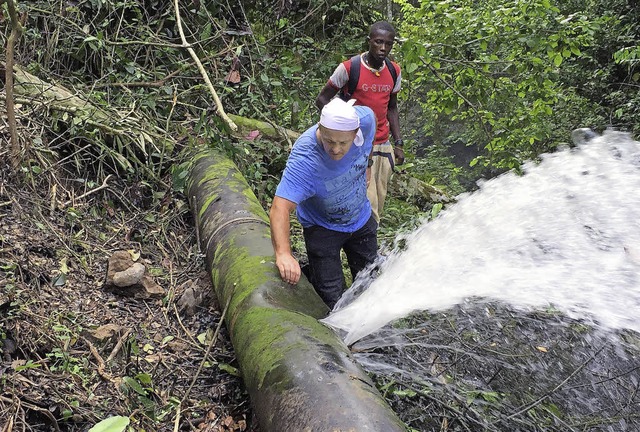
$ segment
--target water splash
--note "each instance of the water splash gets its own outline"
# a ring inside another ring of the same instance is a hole
[[[345,343],[351,344],[394,320],[419,310],[437,311],[453,307],[471,296],[502,301],[515,307],[542,308],[550,305],[572,317],[588,320],[602,327],[640,331],[640,236],[640,144],[619,131],[605,134],[575,148],[544,155],[540,164],[529,163],[524,166],[525,175],[506,174],[482,184],[479,191],[459,197],[458,202],[433,221],[425,223],[414,232],[405,236],[406,246],[402,252],[392,253],[382,265],[376,280],[358,279],[332,312],[323,323],[345,332]]]

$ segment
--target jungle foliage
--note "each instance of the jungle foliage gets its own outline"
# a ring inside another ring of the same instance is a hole
[[[637,101],[640,80],[637,65],[639,9],[632,2],[620,1],[553,2],[548,0],[523,1],[425,1],[418,4],[402,0],[401,36],[406,39],[401,48],[407,91],[420,101],[423,132],[434,135],[442,142],[459,140],[468,145],[477,145],[481,151],[472,162],[499,169],[518,168],[521,163],[566,142],[570,131],[578,127],[590,127],[599,131],[611,127],[638,133]]]
[[[75,197],[95,188],[111,176],[119,178],[119,184],[137,184],[161,208],[165,189],[182,190],[192,148],[204,145],[219,147],[232,155],[265,207],[269,205],[287,157],[290,140],[237,134],[218,116],[203,77],[182,41],[176,11],[178,6],[186,39],[201,61],[226,112],[259,120],[300,132],[318,120],[314,100],[338,62],[364,49],[369,25],[391,14],[398,36],[393,55],[403,68],[403,89],[399,96],[402,128],[409,160],[402,170],[453,195],[474,188],[476,179],[521,167],[521,163],[566,144],[573,129],[588,126],[599,132],[610,127],[640,135],[640,8],[636,0],[511,0],[412,0],[348,2],[344,0],[223,1],[115,0],[0,0],[0,40],[8,49],[13,27],[22,29],[15,43],[15,65],[49,84],[62,87],[108,114],[90,121],[79,117],[74,109],[63,110],[34,96],[15,97],[20,163],[14,178],[38,192],[53,190],[48,186],[60,184],[58,199],[64,202],[74,197],[61,195],[75,187]],[[421,208],[390,199],[380,237],[391,242],[398,231],[416,222],[419,216],[434,216],[441,207]],[[4,112],[0,114],[0,168],[5,174],[10,131]],[[154,128],[153,136],[138,133],[144,124]],[[0,98],[7,102],[4,70]],[[108,210],[94,207],[96,221]],[[6,63],[7,49],[0,53],[0,66]],[[149,224],[162,225],[152,214]]]
[[[94,142],[94,156],[115,171],[139,172],[129,161],[135,156],[160,176],[170,168],[181,150],[197,141],[215,143],[232,151],[264,190],[271,191],[286,158],[286,149],[274,157],[271,143],[259,139],[252,142],[229,140],[226,125],[213,115],[211,96],[179,36],[175,7],[179,6],[187,40],[204,64],[227,112],[268,121],[301,132],[318,117],[313,101],[338,61],[364,49],[369,24],[384,17],[388,4],[368,1],[353,5],[341,1],[231,2],[112,1],[90,0],[78,2],[17,2],[17,11],[24,30],[16,48],[16,63],[40,78],[72,88],[99,106],[140,113],[165,130],[166,135],[181,144],[176,148],[153,148],[144,142],[140,152],[131,149],[130,143],[73,120],[69,113],[35,110],[44,134],[32,139],[37,145],[42,140],[47,151],[73,153],[68,147]],[[640,56],[638,45],[640,9],[631,1],[553,2],[549,0],[499,2],[494,0],[472,1],[397,1],[393,8],[393,21],[399,33],[394,55],[403,67],[403,91],[400,96],[404,134],[413,140],[412,151],[423,145],[427,136],[442,150],[459,143],[472,149],[471,165],[488,175],[519,167],[521,163],[566,142],[572,128],[587,126],[599,131],[611,126],[638,134],[640,76],[637,67]],[[451,172],[457,166],[446,163],[447,151],[431,151],[442,170],[420,161],[408,165],[406,170],[427,181],[461,191]],[[3,45],[7,40],[11,26],[6,0],[3,7]]]

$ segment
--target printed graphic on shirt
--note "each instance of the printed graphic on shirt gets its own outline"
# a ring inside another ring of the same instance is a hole
[[[388,141],[390,133],[390,129],[387,117],[389,102],[392,94],[399,92],[401,88],[401,71],[396,66],[397,78],[395,85],[393,79],[385,62],[380,71],[374,71],[369,68],[361,60],[359,79],[352,96],[356,101],[356,105],[362,105],[371,108],[374,112],[377,119],[377,127],[374,144],[382,144]],[[338,90],[346,86],[348,82],[351,64],[350,59],[338,65],[329,80],[329,84]]]
[[[366,168],[367,155],[361,154],[357,163],[353,164],[348,171],[334,178],[325,179],[323,195],[326,193],[323,200],[327,216],[331,223],[338,224],[350,223],[352,218],[352,213],[354,209],[358,209],[363,207],[363,203],[366,198],[366,180],[361,174]]]

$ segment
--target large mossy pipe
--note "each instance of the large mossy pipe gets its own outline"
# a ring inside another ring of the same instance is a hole
[[[229,304],[225,318],[245,384],[262,432],[406,431],[404,425],[383,399],[368,376],[356,362],[343,342],[328,328],[317,321],[329,311],[305,278],[296,287],[282,282],[275,266],[267,215],[237,167],[225,156],[211,149],[197,155],[194,159],[187,185],[187,192],[199,231],[199,240],[204,251],[216,294],[221,304]]]

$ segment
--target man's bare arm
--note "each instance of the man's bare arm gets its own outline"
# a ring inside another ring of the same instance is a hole
[[[321,91],[318,96],[316,100],[316,105],[320,111],[338,92],[338,90],[332,86],[328,82]]]
[[[401,138],[400,132],[399,121],[399,114],[397,100],[397,94],[391,94],[388,105],[387,114],[387,118],[389,122],[390,131],[394,141]]]
[[[391,94],[390,99],[388,104],[387,117],[389,124],[391,135],[395,143],[401,139],[399,120],[399,114],[397,100],[397,94]],[[396,161],[396,165],[403,165],[405,157],[403,148],[399,146],[394,146],[394,154]]]
[[[290,224],[289,220],[290,214],[295,208],[296,204],[288,200],[275,196],[269,213],[270,219],[271,237],[276,259],[276,265],[284,282],[293,284],[297,284],[300,278],[301,271],[299,263],[292,254],[290,243]]]

